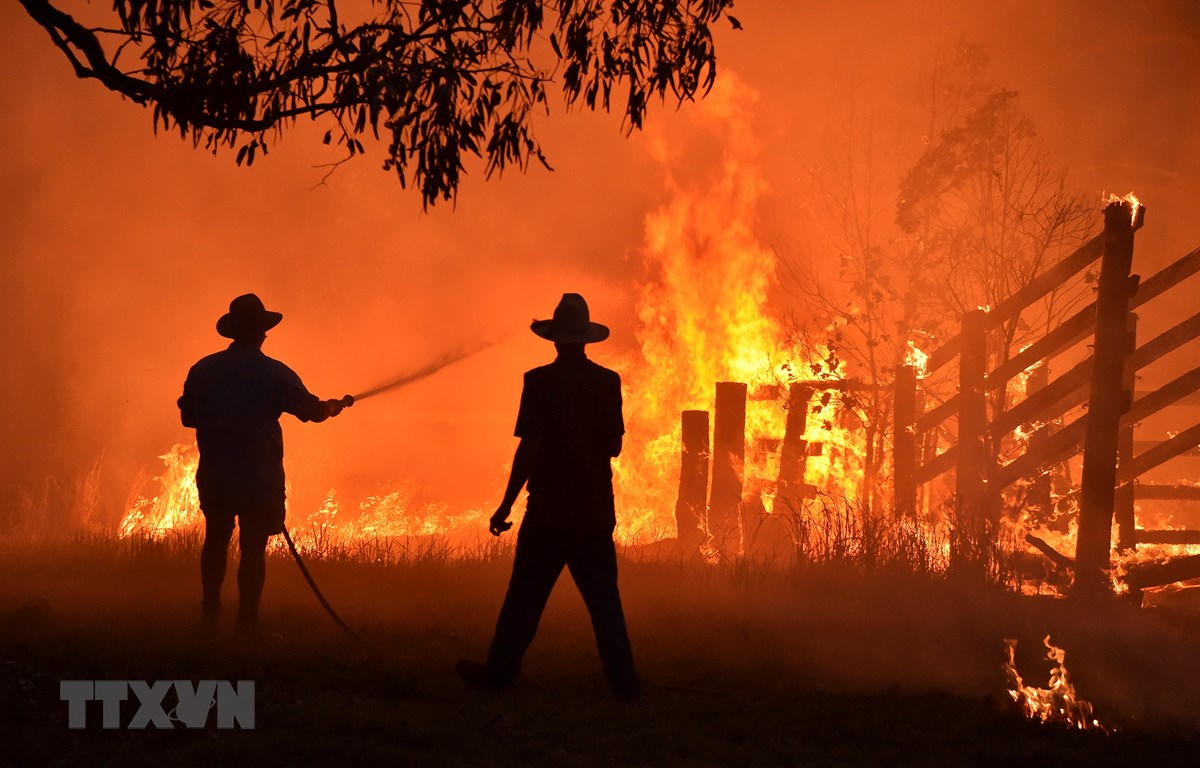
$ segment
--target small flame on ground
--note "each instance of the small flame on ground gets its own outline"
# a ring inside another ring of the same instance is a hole
[[[319,508],[307,515],[289,508],[288,526],[295,534],[295,539],[307,544],[324,541],[350,542],[389,537],[403,538],[454,534],[468,530],[481,531],[487,517],[481,510],[470,510],[453,513],[445,503],[422,503],[416,490],[409,482],[383,488],[377,494],[368,496],[354,507],[343,504],[332,489]],[[180,531],[199,526],[203,520],[195,478],[200,456],[195,444],[178,444],[160,458],[165,466],[153,479],[159,490],[153,497],[139,495],[130,504],[118,527],[120,538],[138,535],[160,538],[173,531]]]
[[[1016,639],[1005,639],[1008,661],[1005,669],[1012,687],[1007,691],[1014,701],[1018,703],[1027,717],[1046,723],[1060,723],[1079,730],[1100,730],[1108,733],[1113,730],[1102,725],[1093,715],[1093,707],[1089,702],[1079,697],[1070,679],[1065,664],[1065,651],[1053,645],[1048,634],[1043,641],[1047,651],[1046,658],[1053,662],[1047,689],[1025,685],[1015,665]]]
[[[137,533],[161,538],[168,531],[187,528],[197,524],[202,520],[195,477],[199,461],[199,454],[194,445],[177,444],[167,453],[159,457],[165,465],[161,474],[153,478],[159,485],[159,493],[151,498],[139,495],[131,503],[118,528],[120,537],[124,538]]]

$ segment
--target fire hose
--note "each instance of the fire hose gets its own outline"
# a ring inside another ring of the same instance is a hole
[[[338,627],[342,629],[350,638],[367,647],[384,655],[397,656],[358,634],[342,619],[326,598],[312,576],[302,558],[286,526],[283,531],[284,538],[293,557],[306,581],[319,602]]]
[[[348,407],[359,401],[400,388],[425,378],[458,361],[475,354],[490,346],[492,342],[485,342],[474,346],[457,350],[446,355],[418,370],[404,375],[355,395],[342,398],[338,402],[344,407]],[[382,654],[403,658],[364,638],[353,630],[339,615],[321,591],[306,565],[286,526],[282,532],[292,556],[313,593],[321,605],[337,626],[355,641]]]

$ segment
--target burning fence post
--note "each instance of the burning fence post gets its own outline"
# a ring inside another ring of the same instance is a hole
[[[1124,389],[1125,365],[1128,352],[1127,319],[1130,298],[1129,277],[1133,254],[1134,230],[1133,212],[1128,202],[1112,203],[1105,208],[1104,250],[1099,281],[1091,389],[1085,439],[1075,577],[1073,594],[1080,596],[1096,595],[1107,590],[1107,572],[1111,563],[1112,536],[1120,420],[1130,405]]]
[[[1126,482],[1116,488],[1114,499],[1114,514],[1117,527],[1117,549],[1124,552],[1135,550],[1137,542],[1134,505],[1135,501],[1135,488],[1133,482]],[[1125,348],[1127,357],[1123,370],[1122,386],[1126,399],[1125,411],[1132,404],[1136,375],[1136,368],[1128,358],[1137,348],[1137,329],[1138,317],[1135,313],[1127,312]],[[1131,421],[1123,420],[1117,437],[1117,447],[1118,465],[1127,466],[1134,460],[1134,425]],[[1136,275],[1131,281],[1130,295],[1135,295],[1140,279]]]
[[[675,513],[678,530],[678,541],[681,552],[695,553],[704,542],[703,519],[708,490],[710,449],[709,430],[709,411],[690,410],[681,412],[681,458],[679,488]]]
[[[1043,522],[1053,517],[1053,492],[1052,467],[1037,473],[1031,480],[1025,501],[1026,506],[1033,510],[1034,519]],[[1049,367],[1044,360],[1030,372],[1025,382],[1025,393],[1027,397],[1045,388],[1049,382]],[[1028,440],[1027,451],[1031,453],[1043,450],[1052,430],[1050,422],[1030,434]]]
[[[1131,590],[1137,591],[1191,579],[1200,578],[1200,555],[1178,557],[1164,562],[1137,563],[1129,567],[1124,579]]]
[[[718,382],[716,388],[713,439],[712,484],[708,508],[708,522],[713,546],[723,553],[737,553],[740,545],[740,533],[739,524],[744,478],[747,384],[733,382]]]
[[[805,482],[807,459],[810,454],[810,445],[804,438],[811,401],[815,393],[815,386],[810,383],[795,383],[790,387],[789,394],[784,438],[780,451],[780,465],[776,488],[776,510],[780,503],[796,505],[799,499],[813,497],[816,489]]]
[[[955,556],[960,566],[981,567],[985,564],[989,510],[988,497],[989,456],[985,440],[988,425],[986,397],[987,342],[987,314],[983,309],[965,313],[962,320],[959,384],[960,405],[957,443],[958,459],[956,470],[957,524]]]
[[[893,453],[895,506],[897,514],[912,517],[916,512],[917,485],[915,475],[917,464],[917,437],[915,427],[917,412],[917,371],[913,365],[898,366],[894,384],[893,406],[894,440]]]

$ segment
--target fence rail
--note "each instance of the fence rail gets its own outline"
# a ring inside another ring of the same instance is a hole
[[[1135,375],[1200,336],[1200,311],[1139,345],[1137,310],[1200,271],[1200,249],[1194,250],[1144,281],[1132,272],[1134,236],[1144,211],[1121,201],[1104,209],[1104,230],[992,309],[965,313],[958,333],[928,356],[928,373],[957,362],[958,392],[929,408],[915,367],[899,367],[892,388],[895,508],[903,515],[917,515],[922,487],[952,472],[959,547],[951,556],[971,557],[996,529],[1006,488],[1027,479],[1047,505],[1053,500],[1046,471],[1083,454],[1083,474],[1078,488],[1061,494],[1079,502],[1078,537],[1074,556],[1056,552],[1036,536],[1028,540],[1059,567],[1074,573],[1073,591],[1084,596],[1108,589],[1114,520],[1120,550],[1144,544],[1200,543],[1200,531],[1139,529],[1134,518],[1135,501],[1200,501],[1200,486],[1139,483],[1143,475],[1180,456],[1200,456],[1200,422],[1163,441],[1134,440],[1136,423],[1169,407],[1200,403],[1200,367],[1193,368],[1155,389],[1135,394]],[[724,550],[731,540],[745,543],[750,511],[759,492],[772,489],[779,500],[812,498],[818,490],[804,481],[808,457],[821,454],[824,446],[804,440],[812,399],[822,391],[880,391],[872,384],[856,381],[802,381],[787,387],[749,387],[735,382],[716,383],[715,410],[683,412],[679,501],[676,510],[681,542],[695,549],[706,537]],[[1075,312],[1012,357],[993,362],[989,355],[989,336],[1071,278],[1099,263],[1096,301]],[[753,455],[779,451],[777,478],[745,478],[747,401],[787,401],[785,435],[757,439],[749,448]],[[1167,567],[1138,567],[1127,582],[1136,589],[1200,567],[1199,559]],[[1051,380],[1049,362],[1091,337],[1091,353]],[[1008,403],[1009,383],[1028,372],[1025,395],[1017,403]],[[1007,462],[999,459],[1002,444],[1020,444],[1020,453]]]
[[[1085,593],[1107,588],[1112,546],[1110,533],[1115,517],[1119,548],[1134,548],[1140,543],[1191,542],[1195,532],[1149,531],[1135,528],[1133,501],[1157,499],[1200,501],[1200,486],[1138,484],[1139,477],[1174,458],[1200,454],[1200,424],[1189,426],[1166,441],[1135,441],[1132,433],[1137,422],[1169,407],[1200,402],[1200,366],[1134,398],[1134,375],[1200,336],[1200,312],[1138,346],[1136,310],[1200,271],[1200,249],[1194,250],[1144,281],[1131,272],[1134,236],[1144,211],[1116,202],[1105,209],[1105,230],[993,309],[964,314],[960,331],[930,355],[926,369],[931,372],[958,361],[959,387],[957,394],[927,410],[911,410],[920,399],[900,390],[916,377],[910,370],[898,373],[895,399],[896,451],[896,488],[898,510],[915,510],[920,487],[953,471],[959,521],[995,517],[1003,490],[1019,480],[1039,478],[1046,470],[1083,453],[1084,475],[1074,495],[1081,504],[1077,550],[1072,561],[1076,592]],[[1098,262],[1100,266],[1096,301],[1069,316],[1025,348],[988,370],[986,334],[1015,318],[1062,283]],[[1005,395],[1010,381],[1092,337],[1092,353],[1055,378],[1030,387],[1024,399],[1009,405]],[[1018,429],[1033,430],[1020,454],[1006,463],[998,459],[1000,441]],[[928,436],[953,419],[957,421],[957,440],[943,449]],[[1063,424],[1068,414],[1086,403],[1088,411]],[[922,457],[915,448],[932,441],[934,449]],[[989,417],[988,392],[995,407]]]

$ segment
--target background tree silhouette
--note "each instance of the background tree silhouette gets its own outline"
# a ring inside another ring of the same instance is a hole
[[[335,0],[114,0],[111,13],[85,5],[76,18],[49,0],[20,0],[27,13],[46,30],[80,78],[90,78],[152,111],[155,129],[173,130],[210,150],[236,149],[236,162],[249,164],[301,116],[328,126],[322,141],[345,146],[348,158],[362,153],[365,132],[387,141],[385,168],[420,189],[424,205],[454,197],[467,154],[483,158],[488,177],[513,163],[524,170],[531,158],[549,167],[533,131],[533,117],[549,110],[547,84],[560,80],[565,104],[607,109],[619,103],[628,132],[641,126],[651,97],[691,100],[710,89],[717,71],[710,25],[726,13],[733,0],[383,0],[340,4]]]
[[[930,352],[957,332],[963,313],[981,306],[995,306],[1085,242],[1095,227],[1095,206],[1070,183],[1067,169],[1058,164],[1037,133],[1035,122],[1019,102],[1017,92],[997,86],[988,76],[989,59],[981,45],[961,41],[952,56],[936,58],[932,70],[919,76],[920,113],[862,114],[852,102],[840,124],[825,137],[821,164],[812,171],[814,202],[808,213],[819,236],[814,247],[780,253],[785,287],[797,304],[789,332],[813,362],[813,376],[864,380],[871,388],[843,394],[843,405],[864,428],[864,496],[878,508],[891,428],[891,387],[897,366],[904,365],[912,348]],[[1025,344],[1050,330],[1091,296],[1095,276],[1089,271],[1052,292],[1021,315],[1003,323],[988,348],[993,368],[1006,361]],[[951,367],[924,381],[923,389],[938,402],[953,396],[958,386]],[[895,153],[904,159],[899,180],[878,169]],[[991,392],[993,410],[1006,408],[1008,389]],[[1006,447],[998,442],[991,449],[1000,454]]]

